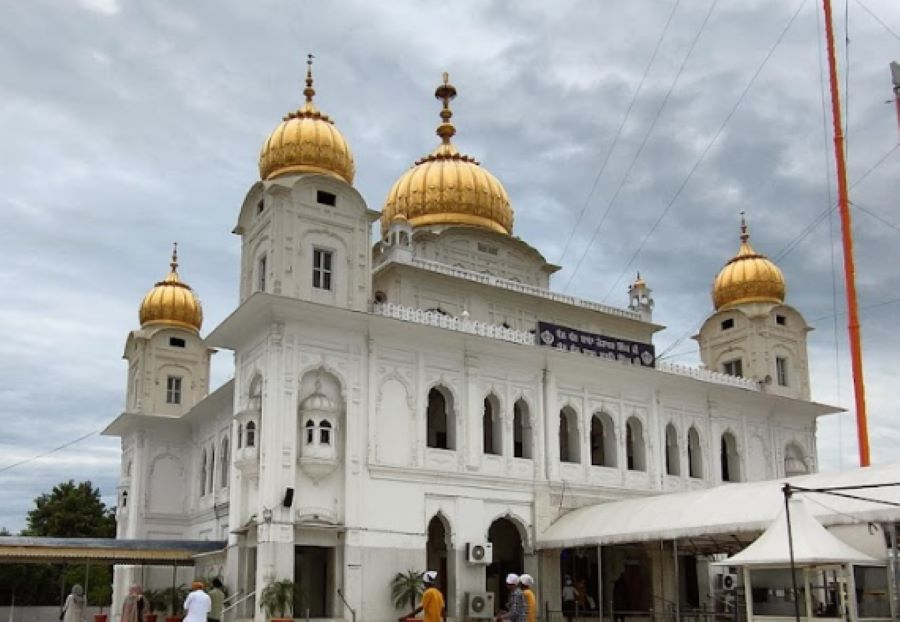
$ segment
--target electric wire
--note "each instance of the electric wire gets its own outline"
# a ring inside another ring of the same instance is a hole
[[[802,0],[758,67],[724,120],[670,200],[641,242],[602,300],[606,300],[615,289],[625,274],[629,269],[659,225],[681,194],[738,109],[740,105],[773,54],[782,41],[806,3],[806,0]]]
[[[877,220],[886,226],[899,232],[900,232],[900,227],[888,221],[878,214],[866,208],[855,202],[851,202],[852,207],[859,210],[873,218]]]
[[[602,176],[618,143],[619,139],[626,124],[630,117],[633,108],[643,88],[645,81],[658,54],[659,50],[672,22],[681,0],[676,0],[656,44],[637,87],[617,129],[611,144],[600,167],[594,179],[589,192],[584,202],[560,254],[557,264],[561,264],[567,253],[569,247],[588,208]]]
[[[892,304],[900,303],[900,298],[895,298],[868,305],[862,306],[858,310],[864,311]],[[839,312],[833,315],[830,314],[821,316],[808,320],[807,323],[815,323],[823,320],[846,315],[846,312]]]
[[[37,460],[67,448],[92,436],[99,434],[102,430],[95,430],[52,449],[44,452],[5,466],[0,468],[0,473],[2,473],[12,469]]]
[[[631,171],[643,151],[685,68],[687,63],[708,23],[717,4],[718,0],[713,0],[677,71],[675,76],[667,91],[638,148],[631,160],[616,189],[610,199],[604,212],[595,228],[587,245],[582,253],[563,290],[568,291],[583,262],[593,245],[599,232],[621,191],[629,179]]]
[[[861,7],[877,22],[890,34],[900,42],[900,35],[896,32],[881,19],[872,11],[860,0],[855,0],[856,3]]]

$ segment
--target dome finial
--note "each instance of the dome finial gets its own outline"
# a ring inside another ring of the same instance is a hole
[[[443,72],[443,83],[436,88],[435,97],[443,102],[443,107],[440,113],[442,122],[437,129],[437,135],[441,138],[444,145],[449,145],[451,137],[455,135],[456,131],[450,120],[453,114],[449,106],[449,102],[455,98],[457,94],[455,87],[449,83],[449,76],[447,72]]]
[[[745,211],[741,209],[741,232],[740,239],[742,243],[747,243],[749,239],[748,227],[745,216]]]
[[[177,248],[178,243],[173,241],[173,245],[172,258],[170,264],[172,272],[177,272],[178,263]]]
[[[307,56],[307,73],[305,82],[306,86],[303,92],[306,99],[305,109],[310,110],[310,111],[315,109],[313,102],[313,98],[316,92],[313,86],[312,64],[313,64],[314,55],[310,53]]]

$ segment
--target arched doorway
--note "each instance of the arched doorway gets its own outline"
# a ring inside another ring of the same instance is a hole
[[[505,578],[508,573],[522,574],[524,565],[524,551],[521,533],[515,523],[508,518],[503,517],[494,521],[491,525],[488,532],[488,540],[493,546],[493,562],[486,567],[486,590],[495,593],[495,614],[500,608],[505,609],[509,596],[505,583]]]
[[[436,570],[438,574],[438,586],[446,600],[449,592],[448,559],[448,552],[450,548],[450,531],[449,526],[442,515],[436,514],[430,521],[428,525],[426,551],[426,570]]]

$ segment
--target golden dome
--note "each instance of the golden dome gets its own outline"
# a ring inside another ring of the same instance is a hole
[[[198,332],[202,325],[203,315],[200,301],[189,285],[181,281],[177,272],[177,244],[172,255],[169,274],[146,294],[140,306],[139,317],[142,328],[158,325],[172,326]]]
[[[435,90],[435,97],[444,103],[440,114],[442,121],[436,131],[442,142],[432,153],[420,159],[396,181],[385,200],[381,218],[382,232],[386,231],[389,225],[398,215],[403,215],[413,227],[432,225],[466,225],[484,228],[503,234],[511,234],[513,225],[513,214],[508,195],[503,186],[490,172],[481,167],[475,159],[459,153],[450,140],[457,130],[450,121],[452,114],[448,102],[456,97],[456,88],[448,82],[448,75],[444,72],[443,83]]]
[[[311,69],[313,55],[309,55],[305,90],[306,103],[298,110],[287,114],[266,140],[260,153],[259,166],[261,179],[270,180],[282,175],[297,173],[316,173],[334,176],[352,184],[355,172],[353,156],[347,141],[328,116],[320,112],[313,103],[314,90]]]
[[[746,222],[742,214],[741,226],[740,247],[738,253],[726,263],[715,279],[712,291],[713,302],[716,310],[733,306],[743,303],[757,302],[784,303],[786,286],[782,271],[764,255],[756,253],[749,243],[749,235]]]

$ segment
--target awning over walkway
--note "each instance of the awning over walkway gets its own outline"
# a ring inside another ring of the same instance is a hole
[[[664,540],[715,537],[721,542],[732,540],[741,547],[748,542],[747,534],[754,536],[766,529],[777,516],[784,502],[781,488],[785,482],[805,488],[819,488],[900,482],[900,463],[833,473],[826,473],[757,482],[726,484],[704,490],[669,494],[604,503],[578,508],[564,515],[537,537],[537,548],[541,549]],[[880,522],[900,521],[900,507],[893,507],[869,501],[858,500],[817,493],[802,493],[812,514],[822,525],[849,524],[863,521]],[[900,503],[900,486],[847,491],[848,494]]]
[[[226,545],[225,541],[147,540],[21,537],[0,537],[0,563],[110,563],[142,565],[192,566],[196,556],[222,550]]]

